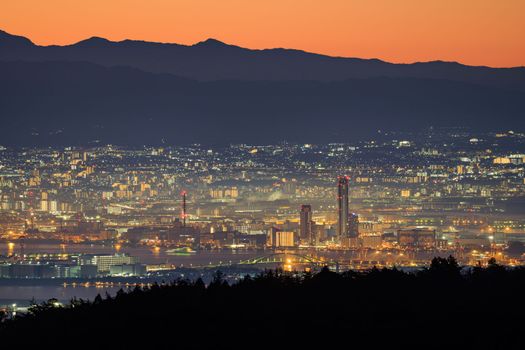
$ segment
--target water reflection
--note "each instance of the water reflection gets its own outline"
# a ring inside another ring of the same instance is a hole
[[[9,256],[12,256],[14,253],[15,243],[10,242],[8,243],[7,244],[7,254],[5,255]]]
[[[141,262],[147,264],[172,264],[178,266],[199,266],[217,263],[227,261],[237,262],[266,254],[265,252],[255,251],[202,251],[197,254],[175,255],[167,253],[165,248],[140,246],[136,247],[123,246],[119,244],[111,245],[75,244],[43,243],[27,242],[24,245],[24,254],[40,253],[59,254],[108,254],[123,253],[138,257]],[[0,244],[0,255],[5,255],[9,256],[15,254],[15,245],[13,242]]]
[[[106,293],[114,296],[120,288],[127,290],[128,287],[124,285],[97,285],[93,284],[88,286],[82,284],[78,284],[74,286],[71,284],[66,286],[62,285],[4,285],[0,286],[0,306],[16,304],[20,306],[28,306],[33,299],[38,303],[54,298],[58,299],[61,303],[68,303],[72,298],[93,300],[97,294],[105,297]]]

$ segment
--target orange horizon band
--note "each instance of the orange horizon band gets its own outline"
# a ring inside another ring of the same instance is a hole
[[[221,0],[97,0],[72,2],[68,0],[19,0],[0,3],[0,29],[12,34],[25,36],[38,45],[68,45],[96,35],[114,41],[129,39],[190,45],[212,37],[230,44],[253,49],[274,48],[290,48],[334,56],[376,58],[395,63],[407,63],[438,60],[455,61],[470,65],[485,65],[495,67],[525,66],[525,22],[521,19],[525,10],[525,1],[519,0],[492,1],[488,0],[377,0],[373,1],[341,0],[320,1],[310,0]]]

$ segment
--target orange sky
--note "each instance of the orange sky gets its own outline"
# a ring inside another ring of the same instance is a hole
[[[525,65],[525,0],[0,0],[0,28],[14,34],[26,36],[38,44],[68,44],[93,36],[101,36],[112,40],[133,39],[190,44],[212,37],[228,43],[251,48],[286,47],[333,55],[382,59],[394,62],[425,61],[439,59],[477,65],[486,65],[499,67]]]

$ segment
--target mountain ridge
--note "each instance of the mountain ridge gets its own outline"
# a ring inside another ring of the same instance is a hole
[[[192,47],[211,43],[215,45],[240,48],[249,51],[288,51],[304,53],[311,55],[319,56],[336,59],[353,59],[369,61],[375,61],[397,65],[407,65],[431,63],[441,63],[454,64],[467,67],[497,69],[511,69],[520,68],[525,69],[525,65],[520,66],[498,67],[494,67],[486,65],[471,65],[456,61],[452,61],[437,59],[426,61],[400,62],[395,63],[378,58],[362,58],[350,56],[334,55],[325,54],[307,51],[301,49],[280,47],[264,48],[248,48],[233,44],[226,43],[226,42],[212,37],[199,41],[193,44],[183,44],[172,42],[150,41],[142,39],[134,39],[112,40],[98,36],[94,36],[69,44],[60,45],[56,44],[44,45],[39,45],[34,43],[28,38],[20,35],[16,35],[0,29],[0,45],[3,36],[22,38],[28,41],[33,45],[37,47],[67,47],[74,46],[87,41],[95,39],[98,41],[115,44],[128,43],[143,43],[155,45],[171,45],[185,47]]]
[[[306,80],[329,81],[357,78],[382,77],[407,77],[456,80],[509,89],[525,90],[525,67],[495,68],[483,66],[469,66],[461,63],[436,60],[425,62],[403,63],[392,63],[376,59],[331,56],[294,49],[279,48],[267,49],[250,49],[225,43],[219,40],[210,38],[191,45],[183,45],[175,43],[162,43],[127,39],[119,41],[113,41],[98,37],[92,37],[73,44],[62,46],[56,45],[40,46],[21,36],[14,36],[4,32],[0,37],[0,60],[5,61],[23,60],[28,61],[85,61],[107,66],[129,66],[153,73],[167,73],[199,80]]]
[[[316,143],[345,142],[374,136],[378,129],[410,130],[415,131],[432,126],[461,126],[480,131],[507,129],[525,129],[525,68],[490,68],[465,66],[459,63],[439,61],[408,64],[394,64],[377,60],[331,57],[290,49],[253,50],[227,44],[210,38],[190,46],[131,40],[115,42],[99,37],[92,37],[69,46],[38,46],[26,38],[0,32],[0,141],[7,145],[84,145],[96,142],[132,145],[166,143],[170,144],[207,143],[217,144],[238,143],[270,143],[284,140]]]

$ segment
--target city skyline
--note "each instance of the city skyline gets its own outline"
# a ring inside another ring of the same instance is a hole
[[[29,242],[50,239],[66,245],[90,242],[110,242],[110,250],[131,249],[136,245],[150,247],[157,254],[171,252],[185,256],[200,252],[235,249],[257,252],[261,249],[292,249],[299,255],[316,253],[312,256],[338,250],[366,255],[375,250],[378,260],[361,259],[353,268],[393,263],[383,252],[399,251],[397,263],[424,266],[429,260],[423,255],[454,253],[465,265],[485,259],[497,252],[500,259],[511,262],[507,252],[515,242],[519,243],[524,224],[520,215],[525,156],[524,134],[511,131],[476,134],[464,130],[432,129],[423,134],[385,135],[381,138],[347,144],[299,144],[206,146],[202,145],[130,148],[119,146],[45,148],[35,149],[3,147],[1,153],[0,209],[5,217],[1,236],[8,242],[7,258],[17,260],[24,255],[22,251]],[[491,252],[479,253],[490,246]]]

